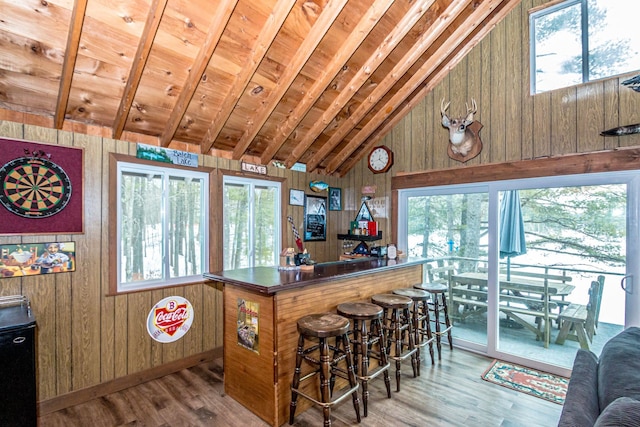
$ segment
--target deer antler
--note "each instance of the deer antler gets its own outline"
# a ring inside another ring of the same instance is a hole
[[[443,98],[441,102],[441,106],[442,124],[443,126],[448,128],[450,125],[450,120],[446,112],[451,102],[447,102],[445,106],[445,99]]]
[[[447,102],[445,105],[445,101],[444,97],[441,101],[441,113],[442,115],[446,115],[446,111],[448,108],[450,104],[450,102]]]
[[[477,107],[475,99],[471,98],[472,103],[472,107],[471,110],[466,102],[465,104],[467,111],[467,116],[470,114],[474,115],[477,111]]]

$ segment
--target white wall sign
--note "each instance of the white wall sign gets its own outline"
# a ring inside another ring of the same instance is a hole
[[[265,165],[261,165],[244,162],[241,162],[241,170],[247,172],[258,173],[256,174],[266,175],[267,173],[267,168]]]
[[[179,296],[171,296],[163,299],[154,305],[149,313],[147,321],[147,329],[150,336],[155,340],[162,343],[174,342],[184,336],[189,329],[193,321],[194,311],[192,306],[189,301]]]

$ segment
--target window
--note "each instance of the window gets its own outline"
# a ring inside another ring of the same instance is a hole
[[[569,0],[530,14],[531,71],[531,93],[538,93],[608,77],[640,69],[640,34],[637,30],[637,17],[629,3],[621,0]]]
[[[279,182],[231,176],[225,176],[223,188],[224,234],[223,242],[224,251],[223,264],[225,270],[259,266],[275,266],[278,262],[280,251],[281,186]]]
[[[176,285],[201,280],[202,273],[208,270],[209,222],[208,215],[209,173],[199,169],[188,169],[166,166],[153,166],[146,162],[139,162],[131,161],[117,161],[116,174],[117,179],[115,201],[117,212],[117,291],[122,292]]]

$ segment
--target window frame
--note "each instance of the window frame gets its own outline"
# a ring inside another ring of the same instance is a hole
[[[590,54],[589,13],[588,0],[564,0],[552,2],[550,5],[544,5],[529,11],[529,49],[530,83],[530,95],[536,95],[588,83],[595,81],[612,78],[629,73],[634,71],[634,68],[603,77],[591,78],[590,71]],[[581,82],[562,86],[538,92],[537,90],[536,32],[535,20],[574,6],[579,4],[580,8],[581,53],[582,63],[581,69],[582,73]]]
[[[279,187],[279,216],[277,213],[278,223],[278,228],[280,236],[274,267],[278,265],[279,250],[281,252],[284,239],[284,224],[286,212],[287,200],[289,196],[289,189],[284,178],[276,177],[265,175],[251,175],[239,172],[228,170],[222,170],[219,188],[218,205],[223,207],[224,201],[224,185],[228,179],[236,179],[243,182],[265,181],[277,183]],[[224,221],[226,220],[222,211],[219,223],[219,236],[224,239]],[[220,269],[224,269],[224,254],[221,249],[219,252],[219,261]],[[254,260],[252,260],[250,265],[254,265]]]
[[[211,218],[211,208],[214,204],[214,191],[217,181],[214,169],[200,166],[195,168],[171,164],[165,164],[137,158],[133,156],[115,153],[110,153],[109,172],[109,222],[109,236],[119,236],[120,221],[119,214],[119,165],[124,163],[142,167],[151,167],[157,169],[176,170],[183,170],[190,173],[197,172],[205,174],[209,185],[204,188],[204,198],[203,202],[204,222],[206,226],[202,269],[203,273],[209,271],[215,263],[210,247],[215,244],[213,224]],[[121,287],[119,274],[120,270],[119,247],[119,237],[114,237],[108,240],[109,250],[109,294],[114,295],[157,290],[173,287],[190,285],[203,282],[202,277],[198,275],[144,282],[139,286],[133,286]]]

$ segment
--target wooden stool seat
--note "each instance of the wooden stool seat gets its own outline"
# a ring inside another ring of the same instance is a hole
[[[440,283],[421,283],[413,286],[414,289],[423,290],[433,295],[432,301],[428,305],[434,315],[431,320],[434,322],[436,343],[439,361],[441,358],[441,337],[443,334],[447,334],[450,349],[453,350],[452,339],[452,325],[448,314],[447,299],[446,295],[449,289],[447,285]],[[440,316],[441,310],[444,318],[442,321]],[[444,329],[442,329],[441,325],[445,325]]]
[[[383,310],[379,305],[365,302],[346,302],[338,305],[337,309],[337,313],[350,319],[367,320],[371,320],[377,318],[382,318]]]
[[[290,405],[289,424],[293,424],[299,395],[322,407],[325,427],[331,427],[331,419],[330,415],[332,407],[351,395],[358,423],[361,421],[359,409],[359,399],[357,391],[359,386],[355,373],[352,354],[348,336],[350,325],[349,319],[334,313],[318,313],[305,316],[296,321],[299,335],[296,357],[296,364],[291,387],[292,395]],[[301,382],[311,379],[319,374],[320,380],[320,399],[300,389]],[[337,397],[333,397],[333,387],[336,375],[349,380],[349,389],[343,392]],[[303,360],[316,369],[301,377]],[[311,339],[312,345],[305,348],[305,341],[307,337]],[[329,345],[328,338],[335,337],[335,346]],[[346,370],[338,366],[343,360],[346,364]]]
[[[383,328],[385,331],[385,338],[388,357],[396,362],[396,383],[397,387],[396,391],[400,392],[401,366],[401,362],[410,357],[413,370],[413,376],[417,377],[418,372],[417,363],[417,350],[410,311],[413,305],[413,300],[405,296],[393,294],[378,294],[371,297],[371,302],[380,306],[383,308]],[[394,351],[391,355],[391,345],[394,344]],[[407,341],[403,340],[406,331]]]
[[[320,313],[318,314],[312,314],[299,319],[297,322],[297,326],[299,333],[314,337],[322,338],[331,337],[336,337],[340,335],[344,335],[349,331],[350,321],[344,317],[334,313]]]
[[[391,398],[390,380],[388,371],[390,366],[386,350],[382,324],[383,308],[375,304],[363,302],[346,302],[337,305],[337,313],[353,321],[352,333],[353,337],[352,341],[355,372],[361,386],[364,416],[368,417],[368,401],[369,395],[368,382],[383,373],[387,393],[387,397]],[[370,358],[378,359],[378,366],[370,369]]]
[[[410,298],[414,301],[428,301],[430,298],[430,294],[427,292],[419,289],[411,288],[402,288],[393,290],[393,294],[405,296]]]
[[[431,329],[428,302],[431,297],[430,293],[420,289],[410,288],[394,289],[393,294],[409,297],[413,300],[413,309],[411,310],[414,334],[415,336],[414,341],[417,348],[416,356],[417,362],[417,368],[418,376],[420,375],[421,355],[421,348],[429,344],[429,351],[432,364],[435,364],[434,355],[433,343],[436,338]]]
[[[391,294],[378,294],[372,296],[371,299],[372,303],[379,305],[383,308],[392,309],[410,309],[413,303],[411,299],[407,297],[399,295]]]
[[[417,289],[426,291],[432,293],[443,293],[448,291],[448,286],[444,284],[440,283],[422,283],[414,285],[414,289]]]

